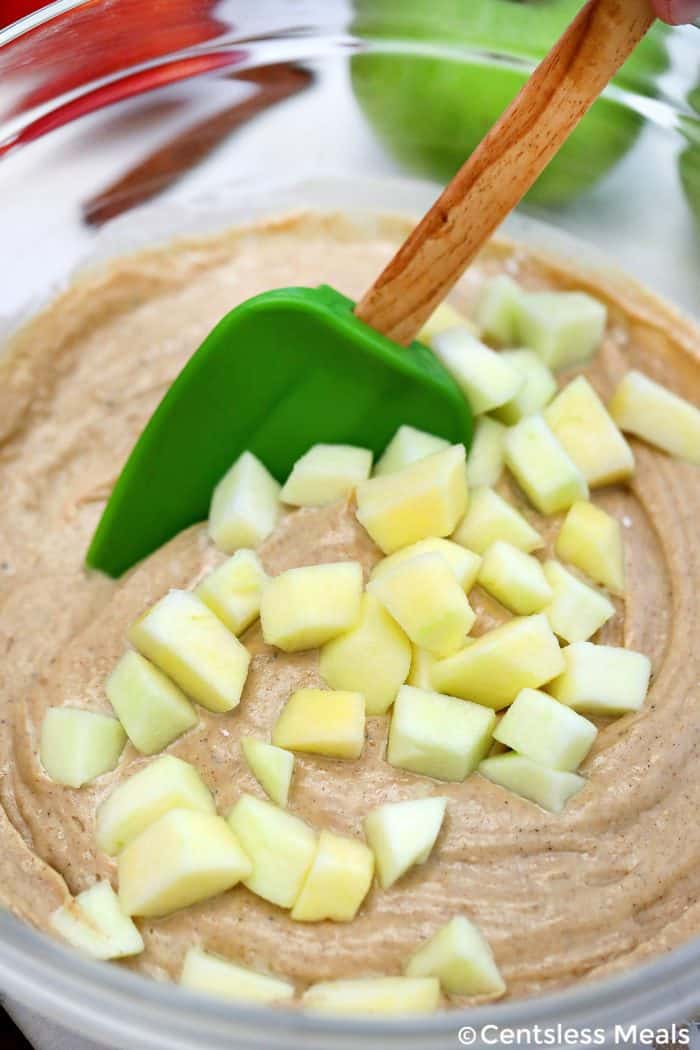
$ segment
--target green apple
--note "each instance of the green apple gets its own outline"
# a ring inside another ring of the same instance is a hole
[[[506,986],[496,964],[490,946],[481,932],[470,920],[463,916],[457,916],[441,928],[411,956],[405,968],[406,975],[412,977],[436,976],[446,993],[456,995],[500,997],[506,992]]]
[[[251,737],[244,737],[240,742],[243,753],[250,770],[273,802],[283,808],[287,805],[294,765],[294,755],[286,750]]]
[[[447,798],[434,796],[425,798],[411,799],[395,803],[385,803],[369,813],[363,822],[367,840],[375,856],[378,879],[383,889],[389,889],[412,865],[425,863],[431,853],[443,822],[447,802]]]
[[[320,831],[316,854],[291,913],[292,920],[307,922],[329,920],[340,922],[350,922],[356,915],[371,885],[374,871],[374,855],[369,847],[357,839],[341,836],[324,829]]]
[[[267,645],[274,645],[288,653],[316,648],[352,628],[359,618],[363,584],[362,566],[357,562],[348,561],[291,568],[270,580],[263,589],[260,612],[263,637]]]
[[[101,881],[81,893],[75,898],[52,913],[49,918],[49,924],[63,939],[83,953],[101,960],[120,958],[141,953],[144,949],[144,943],[139,931],[131,919],[122,912],[118,899],[109,882]]]
[[[524,84],[532,64],[542,58],[580,8],[580,0],[540,0],[536,3],[509,0],[405,0],[355,0],[354,34],[368,42],[368,48],[352,57],[352,79],[355,95],[376,134],[402,165],[412,170],[445,181],[452,177]],[[621,101],[607,97],[598,101],[529,194],[531,202],[552,206],[563,205],[599,181],[632,147],[643,125],[643,118]],[[615,79],[618,86],[642,94],[655,94],[657,78],[668,67],[664,27],[655,27]]]
[[[78,788],[116,767],[127,739],[126,734],[118,720],[102,713],[71,707],[54,707],[47,710],[42,724],[40,738],[40,757],[42,765],[48,776],[57,783],[74,788]]]

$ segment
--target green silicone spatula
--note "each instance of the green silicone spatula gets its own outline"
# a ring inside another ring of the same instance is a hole
[[[316,442],[351,443],[381,452],[399,425],[407,423],[468,447],[471,441],[472,417],[463,395],[429,350],[412,340],[498,225],[517,204],[653,22],[649,0],[590,0],[530,79],[525,88],[451,182],[357,306],[331,287],[279,289],[256,297],[235,308],[212,331],[172,385],[137,442],[115,486],[86,556],[89,565],[117,577],[188,525],[206,518],[214,485],[244,449],[252,450],[281,481],[298,457]]]

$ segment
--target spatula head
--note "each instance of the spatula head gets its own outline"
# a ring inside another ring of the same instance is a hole
[[[469,406],[449,375],[427,348],[416,342],[409,349],[396,345],[353,316],[353,302],[326,285],[316,289],[288,288],[262,294],[235,308],[216,326],[173,383],[136,444],[116,484],[86,555],[88,565],[117,577],[186,527],[206,518],[215,485],[243,450],[252,450],[281,482],[297,460],[314,442],[350,443],[381,452],[400,424],[409,424],[469,447],[473,428]]]

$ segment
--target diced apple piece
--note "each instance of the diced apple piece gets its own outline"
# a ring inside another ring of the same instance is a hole
[[[304,821],[269,803],[244,793],[228,815],[229,823],[252,862],[252,872],[244,878],[244,883],[251,892],[283,908],[291,908],[296,900],[316,854],[317,840],[315,833]]]
[[[633,370],[627,373],[616,389],[609,406],[610,415],[621,429],[638,437],[674,456],[684,459],[696,465],[700,464],[700,409],[694,405],[638,371]]]
[[[575,292],[536,292],[523,294],[518,305],[517,320],[516,324],[519,337],[524,345],[537,352],[551,369],[558,370],[589,360],[599,349],[603,339],[607,322],[607,311],[604,305],[585,293]]]
[[[616,483],[632,475],[635,465],[632,451],[608,413],[594,389],[584,376],[579,376],[564,388],[544,411],[545,421],[588,482],[589,486],[594,487]]]
[[[476,316],[477,322],[486,338],[490,339],[503,346],[512,345],[518,340],[518,329],[519,307],[523,292],[519,285],[505,274],[492,279],[485,284],[478,303]]]
[[[374,467],[374,477],[394,473],[417,461],[437,452],[442,451],[450,447],[450,443],[441,438],[408,425],[402,425],[398,429]]]
[[[562,650],[565,666],[563,673],[547,685],[547,689],[560,703],[584,714],[613,717],[640,710],[646,698],[651,671],[651,663],[647,655],[628,649],[577,641]]]
[[[543,539],[523,515],[518,512],[512,505],[493,489],[485,488],[473,492],[467,512],[451,539],[481,555],[496,541],[503,540],[528,553],[537,548],[543,546]]]
[[[194,708],[182,691],[149,661],[135,651],[128,651],[122,657],[105,684],[106,693],[120,721],[133,745],[143,754],[150,755],[162,750],[183,733],[197,724],[198,720]]]
[[[371,574],[373,580],[384,576],[400,564],[415,557],[427,554],[436,554],[441,556],[449,566],[462,589],[467,592],[471,589],[476,581],[481,563],[480,556],[453,541],[440,538],[427,538],[400,550],[378,562],[374,567]]]
[[[311,985],[302,996],[302,1009],[311,1012],[342,1015],[376,1015],[397,1016],[430,1013],[437,1011],[440,1000],[439,982],[436,978],[372,977],[321,982]]]
[[[423,690],[432,691],[433,689],[431,678],[432,668],[438,658],[427,650],[416,647],[412,647],[412,658],[410,672],[406,681],[406,684]]]
[[[454,445],[419,460],[396,472],[373,478],[361,484],[357,490],[357,518],[378,546],[387,554],[428,537],[446,537],[453,531],[466,509],[467,501],[467,490],[465,464],[466,458],[464,445]]]
[[[272,740],[276,746],[293,750],[339,758],[357,759],[363,751],[365,737],[365,703],[363,695],[356,692],[315,689],[302,689],[293,693],[281,712],[273,729]]]
[[[251,550],[241,549],[223,564],[206,576],[196,588],[195,593],[225,625],[234,634],[239,636],[259,615],[262,590],[268,578],[256,553]]]
[[[352,628],[359,618],[363,583],[362,569],[359,563],[349,561],[292,568],[271,579],[263,590],[260,612],[264,641],[290,653],[315,648]]]
[[[475,615],[464,592],[444,559],[439,554],[424,554],[401,562],[393,570],[370,581],[367,588],[385,607],[403,629],[414,644],[440,655],[446,655],[459,648],[475,621]]]
[[[387,760],[392,766],[446,781],[463,781],[478,765],[488,752],[492,739],[496,718],[493,712],[482,705],[410,686],[403,686],[399,692],[393,711],[388,741]]]
[[[309,449],[294,465],[291,473],[281,491],[280,498],[286,504],[303,507],[323,506],[348,497],[359,483],[369,478],[372,465],[372,452],[367,449],[348,445],[316,444]]]
[[[353,628],[324,645],[320,652],[319,671],[331,689],[354,691],[364,696],[366,715],[377,715],[385,713],[394,701],[399,688],[406,680],[411,660],[411,645],[404,632],[373,594],[365,593],[362,597],[359,620]]]
[[[501,476],[504,464],[504,445],[505,428],[502,424],[487,416],[481,416],[475,420],[472,444],[467,457],[466,473],[468,488],[496,485]]]
[[[700,408],[669,390],[640,372],[628,372],[619,384],[610,403],[610,414],[621,429],[662,449],[671,456],[676,456],[691,463],[700,464]]]
[[[117,896],[108,881],[101,881],[81,893],[72,901],[53,912],[49,918],[49,925],[71,945],[91,957],[103,960],[126,957],[141,953],[144,949],[144,943],[139,931],[131,919],[122,912]]]
[[[418,334],[418,341],[430,346],[434,336],[452,328],[461,327],[476,331],[475,327],[466,317],[447,302],[442,302],[435,310]]]
[[[512,399],[494,410],[495,418],[508,425],[513,425],[527,416],[539,413],[549,403],[556,392],[557,386],[556,381],[551,371],[536,352],[528,349],[517,349],[502,352],[500,356],[521,375],[524,384]]]
[[[494,738],[501,743],[540,764],[557,770],[576,771],[591,748],[597,735],[597,728],[593,723],[539,690],[523,689],[500,720],[494,732]]]
[[[553,559],[544,563],[544,573],[553,593],[552,601],[544,609],[554,633],[566,642],[586,641],[602,627],[615,613],[615,608],[606,596],[584,583]]]
[[[223,892],[249,876],[253,865],[224,819],[215,815],[187,809],[173,809],[166,813],[129,843],[119,857],[118,868],[120,905],[126,914],[148,917],[160,917]]]
[[[467,399],[475,415],[483,414],[511,400],[523,385],[522,375],[498,354],[481,342],[468,329],[454,328],[434,336],[431,344],[435,354],[453,378]]]
[[[253,738],[241,738],[241,748],[250,770],[273,802],[283,808],[287,806],[294,764],[294,755],[289,751]]]
[[[430,855],[443,822],[447,801],[445,797],[430,797],[394,803],[385,803],[369,813],[365,819],[364,826],[367,840],[374,853],[379,881],[382,888],[387,889],[391,886],[414,865],[424,863]]]
[[[445,693],[464,698],[497,710],[509,705],[523,688],[538,688],[553,679],[564,670],[564,660],[558,643],[544,614],[537,614],[512,620],[479,637],[458,653],[435,663],[432,673],[434,687]]]
[[[488,779],[553,813],[561,812],[570,798],[584,787],[586,783],[585,779],[576,773],[554,770],[538,764],[526,757],[513,752],[486,758],[479,767],[479,772]]]
[[[171,809],[189,809],[210,814],[215,813],[215,805],[211,794],[194,767],[173,755],[163,755],[118,785],[98,807],[96,815],[96,836],[98,848],[111,855],[115,855],[147,828]]]
[[[126,733],[117,719],[100,713],[71,707],[54,707],[47,710],[43,720],[40,739],[40,759],[46,773],[54,782],[73,788],[78,788],[116,767],[127,739]]]
[[[621,527],[618,521],[600,508],[588,502],[577,502],[570,508],[557,538],[555,548],[560,558],[578,568],[596,582],[603,585],[615,595],[624,595],[625,583],[624,551]]]
[[[272,1003],[293,999],[295,992],[294,985],[281,979],[257,972],[206,952],[198,948],[190,947],[186,954],[179,982],[181,986],[227,1000],[236,1002],[259,1003]]]
[[[209,517],[209,533],[216,546],[226,553],[231,554],[239,548],[256,548],[273,531],[279,519],[281,511],[280,494],[281,487],[257,457],[247,451],[242,453],[214,490]]]
[[[247,650],[198,597],[188,591],[172,590],[130,627],[128,637],[132,644],[166,674],[187,694],[210,711],[222,713],[230,710],[238,705],[248,671],[250,656]]]
[[[506,541],[498,540],[489,547],[485,553],[479,575],[479,584],[507,608],[517,614],[524,615],[535,613],[544,608],[551,600],[553,593],[546,579],[541,563],[535,558]]]
[[[291,919],[298,921],[312,921],[330,920],[338,922],[349,922],[354,918],[371,885],[374,869],[374,854],[363,842],[322,830],[319,836],[316,854],[291,913]]]
[[[534,506],[543,514],[552,514],[568,508],[576,501],[588,499],[588,488],[585,478],[549,428],[540,414],[527,417],[507,431],[504,443],[506,464],[513,475]]]
[[[440,929],[411,956],[405,968],[406,975],[412,977],[437,977],[444,992],[453,995],[499,997],[505,993],[506,987],[495,961],[490,946],[477,926],[465,917],[458,915]]]

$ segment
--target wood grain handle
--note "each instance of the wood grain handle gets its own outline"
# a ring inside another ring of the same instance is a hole
[[[546,58],[541,63],[511,105],[466,162],[356,307],[355,316],[398,343],[409,344],[497,227],[522,198],[654,22],[650,0],[589,0]]]

